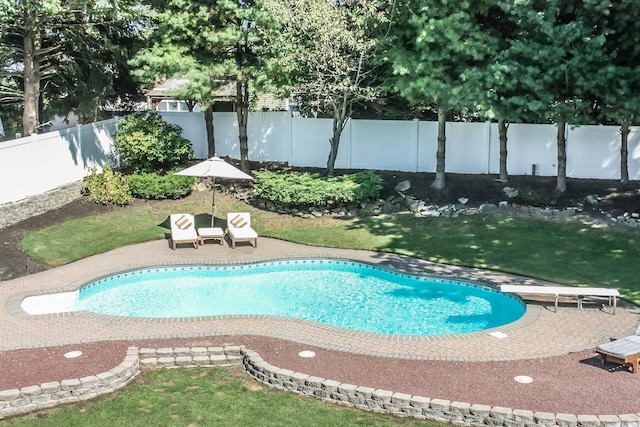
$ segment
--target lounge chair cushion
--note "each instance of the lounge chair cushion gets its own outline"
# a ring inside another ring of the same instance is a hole
[[[633,335],[596,346],[596,350],[600,350],[617,357],[624,358],[640,353],[640,335]]]
[[[251,218],[249,213],[245,212],[239,213],[227,213],[228,235],[231,240],[231,247],[234,248],[237,241],[250,241],[254,247],[257,247],[257,242],[258,234],[251,226]]]
[[[193,224],[191,222],[185,215],[181,215],[175,222],[176,226],[181,230],[185,230],[192,227]]]
[[[191,214],[170,214],[170,221],[172,245],[173,249],[176,249],[176,245],[182,243],[192,243],[197,250],[198,247],[198,235],[195,226],[195,217]]]
[[[233,228],[229,230],[230,232],[236,240],[245,239],[254,239],[258,237],[258,235],[256,231],[249,227],[244,227],[242,228]]]

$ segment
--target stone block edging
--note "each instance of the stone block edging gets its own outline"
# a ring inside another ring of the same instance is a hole
[[[616,415],[581,415],[541,412],[437,399],[348,384],[276,367],[263,360],[257,352],[240,346],[219,347],[139,348],[130,346],[123,362],[107,372],[78,379],[70,379],[15,389],[0,391],[0,419],[66,403],[90,399],[112,392],[126,385],[143,370],[166,368],[205,367],[242,365],[247,374],[266,386],[334,403],[370,411],[467,426],[494,426],[517,427],[545,426],[580,427],[640,427],[640,413]]]
[[[640,427],[640,413],[617,415],[579,415],[558,413],[536,412],[526,410],[437,399],[342,383],[333,380],[321,378],[276,367],[263,360],[255,351],[242,348],[243,364],[246,372],[258,381],[274,388],[319,399],[323,401],[340,404],[370,411],[392,414],[397,416],[410,417],[460,425],[475,426],[494,426],[517,427],[544,426],[579,427]]]
[[[126,385],[132,380],[144,369],[207,366],[226,366],[242,364],[241,346],[227,346],[223,347],[163,348],[153,349],[129,347],[125,358],[122,363],[110,370],[96,375],[75,379],[66,379],[59,382],[52,382],[15,389],[0,391],[0,419],[56,406],[62,404],[91,399],[114,391]]]
[[[66,379],[59,382],[51,382],[9,390],[0,391],[0,419],[7,417],[24,414],[33,411],[48,408],[67,403],[91,399],[114,391],[126,385],[140,373],[139,363],[138,348],[130,347],[123,362],[109,371],[98,374],[77,379]]]

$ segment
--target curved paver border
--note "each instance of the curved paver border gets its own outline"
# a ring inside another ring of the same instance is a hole
[[[310,258],[348,259],[410,274],[440,275],[496,285],[503,283],[544,284],[540,281],[493,271],[442,265],[414,258],[387,253],[306,246],[262,237],[258,249],[246,244],[233,249],[216,245],[206,245],[197,250],[183,249],[171,250],[166,240],[149,242],[123,247],[50,270],[1,283],[0,292],[0,332],[3,337],[0,350],[8,350],[109,340],[193,337],[201,336],[204,330],[211,335],[262,335],[330,349],[369,355],[412,359],[487,361],[527,359],[556,356],[590,348],[613,337],[626,336],[635,329],[640,311],[636,306],[620,308],[615,316],[597,307],[577,310],[573,304],[554,313],[543,303],[528,303],[526,314],[520,320],[496,329],[509,336],[501,340],[489,335],[487,331],[466,334],[428,337],[414,337],[361,333],[312,322],[264,316],[202,317],[184,320],[126,318],[86,313],[28,316],[21,310],[20,303],[24,296],[73,290],[97,278],[127,270],[168,265],[225,265],[276,260]]]

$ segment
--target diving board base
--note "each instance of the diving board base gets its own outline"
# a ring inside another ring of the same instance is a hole
[[[505,292],[523,294],[554,295],[555,299],[554,304],[556,313],[558,309],[558,300],[560,296],[573,296],[577,297],[577,305],[580,310],[582,307],[582,301],[585,296],[593,296],[608,297],[609,301],[609,306],[613,308],[613,314],[615,314],[617,303],[617,298],[620,294],[617,289],[609,288],[594,288],[582,287],[558,286],[512,285],[500,285],[501,292]]]

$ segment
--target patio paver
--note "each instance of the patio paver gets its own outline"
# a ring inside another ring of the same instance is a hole
[[[553,312],[553,301],[528,303],[526,315],[516,322],[496,329],[506,334],[507,338],[497,338],[489,334],[492,330],[466,334],[431,337],[404,337],[351,331],[307,321],[267,316],[223,316],[183,319],[150,319],[126,318],[85,313],[29,316],[19,306],[24,296],[72,290],[96,278],[125,270],[159,265],[220,265],[292,258],[339,258],[365,262],[410,273],[440,274],[492,283],[536,284],[540,281],[497,272],[441,265],[393,254],[306,246],[261,237],[259,246],[242,245],[234,249],[218,245],[204,245],[198,251],[187,247],[172,251],[166,239],[119,248],[54,269],[8,281],[0,282],[0,317],[1,351],[107,340],[150,339],[215,335],[259,335],[275,337],[324,348],[378,356],[417,359],[483,361],[512,360],[551,357],[591,348],[610,339],[632,334],[638,323],[640,308],[623,302],[614,315],[601,307],[587,305],[580,311],[573,302],[562,305],[557,314]]]

